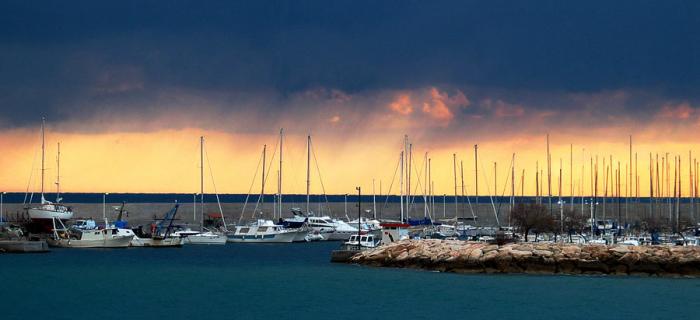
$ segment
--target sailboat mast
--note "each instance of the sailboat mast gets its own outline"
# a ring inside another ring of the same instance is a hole
[[[57,145],[57,176],[56,185],[57,189],[56,194],[56,201],[57,203],[60,202],[60,141]]]
[[[458,212],[457,184],[456,167],[456,155],[457,154],[453,153],[453,166],[454,186],[454,192],[455,212],[455,218],[457,218]]]
[[[310,147],[311,139],[309,134],[307,137],[307,170],[306,191],[306,211],[307,215],[308,215],[310,211],[309,205],[310,207],[310,157],[311,159]]]
[[[476,216],[478,216],[479,206],[479,201],[478,180],[478,146],[476,143],[474,146],[475,166],[475,198],[476,196],[475,202],[475,206]],[[462,182],[462,188],[464,188],[464,184]]]
[[[265,160],[265,158],[267,154],[267,144],[263,145],[263,166],[262,179],[262,183],[260,187],[260,210],[262,211],[265,204],[265,167],[267,160]]]
[[[433,185],[431,173],[431,158],[428,158],[428,182],[430,183],[428,191],[428,195],[430,200],[430,211],[432,216],[435,216],[434,202],[433,195]]]
[[[376,221],[377,216],[376,197],[375,180],[373,177],[372,183],[373,201],[373,219],[375,219]]]
[[[282,179],[283,157],[283,128],[281,128],[280,131],[280,141],[279,146],[280,144],[279,150],[280,156],[279,160],[278,181],[278,199],[277,197],[278,205],[278,211],[277,209],[280,219],[282,216]]]
[[[201,205],[200,216],[200,227],[203,231],[204,225],[203,227],[204,215],[204,173],[203,154],[204,141],[204,137],[200,135],[200,201]]]
[[[404,196],[403,198],[404,190],[404,151],[401,151],[400,156],[400,165],[401,169],[400,180],[400,210],[401,222],[405,221],[404,220]]]
[[[424,210],[424,218],[427,217],[428,211],[428,195],[427,197],[428,191],[428,170],[427,155],[427,151],[424,156],[424,179],[425,181],[423,190]]]
[[[465,189],[464,180],[463,163],[464,162],[460,161],[461,183],[461,189],[462,207],[462,218],[464,215],[464,205]]]
[[[45,165],[45,119],[46,118],[42,117],[41,136],[42,142],[41,146],[42,150],[41,167],[41,191],[42,203],[44,200],[44,187]]]
[[[574,208],[574,200],[573,183],[573,179],[574,175],[573,170],[573,144],[570,144],[570,192],[571,202],[570,207],[572,212]]]
[[[515,162],[514,164],[515,158],[515,154],[514,152],[512,156],[511,177],[511,192],[510,207],[510,211],[511,213],[513,211],[515,203],[515,176],[514,178],[515,172]],[[509,222],[508,224],[510,227],[511,215],[509,212]]]
[[[551,186],[552,182],[551,175],[551,159],[550,150],[549,139],[549,135],[548,133],[546,137],[547,147],[547,161],[548,177],[547,175],[548,183],[548,203],[549,207],[550,215],[552,215],[552,195]]]
[[[408,163],[407,180],[407,202],[406,204],[407,208],[406,215],[407,213],[407,218],[410,218],[411,202],[411,189],[412,183],[411,185],[412,169],[412,143],[409,143]]]

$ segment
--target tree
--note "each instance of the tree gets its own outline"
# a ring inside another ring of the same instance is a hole
[[[574,209],[564,210],[564,229],[567,233],[569,238],[569,242],[572,242],[572,235],[578,233],[582,233],[586,225],[587,218],[585,216]]]
[[[552,232],[556,230],[556,222],[549,213],[547,207],[541,204],[534,203],[528,204],[523,204],[521,203],[514,207],[511,212],[512,220],[518,231],[524,235],[526,241],[528,241],[528,236],[532,231],[537,235],[544,232]]]

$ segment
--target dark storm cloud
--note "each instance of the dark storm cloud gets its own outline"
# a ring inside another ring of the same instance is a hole
[[[119,112],[134,112],[159,106],[166,112],[170,104],[162,104],[163,97],[177,91],[208,96],[225,95],[222,109],[250,107],[250,95],[272,93],[273,99],[264,99],[267,111],[296,105],[286,100],[312,88],[334,88],[350,94],[440,86],[467,90],[468,95],[484,90],[535,108],[559,109],[580,107],[567,103],[557,104],[561,94],[583,94],[621,90],[645,92],[639,104],[625,105],[623,110],[656,108],[644,96],[652,91],[655,100],[696,101],[700,82],[700,3],[693,1],[536,1],[255,1],[245,2],[215,1],[123,1],[108,3],[92,1],[3,2],[0,10],[0,127],[28,126],[44,115],[56,120]]]

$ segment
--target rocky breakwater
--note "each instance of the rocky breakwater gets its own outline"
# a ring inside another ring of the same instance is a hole
[[[593,274],[700,277],[700,247],[644,246],[616,246],[539,243],[522,243],[501,245],[447,240],[405,240],[354,255],[347,262],[372,266],[425,269],[446,272],[469,273],[517,273],[540,274]]]

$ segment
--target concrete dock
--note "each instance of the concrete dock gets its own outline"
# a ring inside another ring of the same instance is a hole
[[[16,240],[0,240],[0,253],[42,253],[49,252],[49,247],[45,240],[36,241]]]

